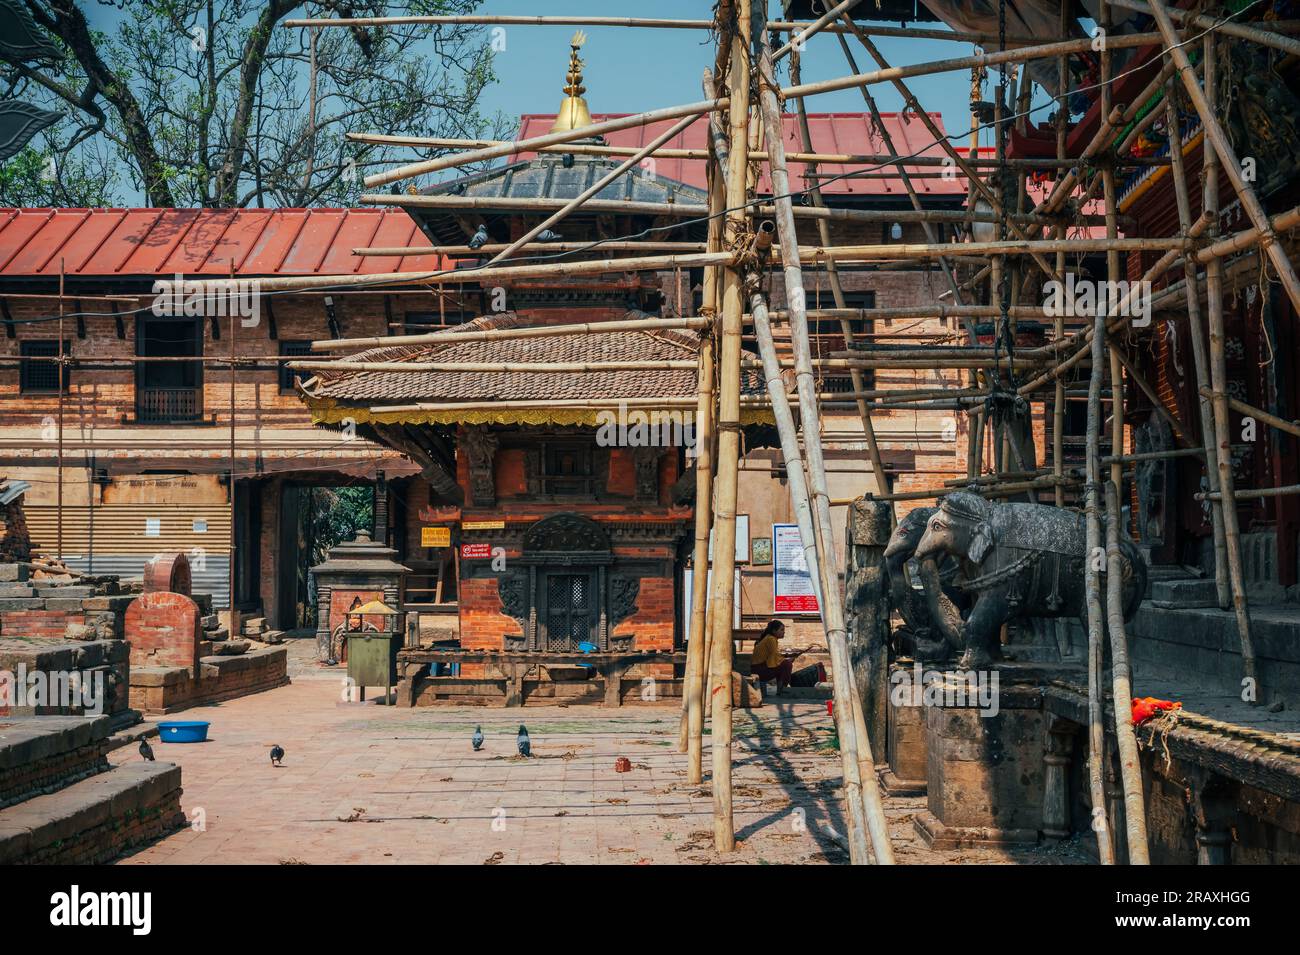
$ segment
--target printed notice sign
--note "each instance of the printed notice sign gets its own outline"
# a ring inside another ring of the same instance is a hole
[[[421,530],[421,547],[449,547],[451,542],[450,528],[443,526],[423,526]]]
[[[818,614],[819,608],[810,573],[806,561],[797,524],[773,524],[773,613],[778,614]]]

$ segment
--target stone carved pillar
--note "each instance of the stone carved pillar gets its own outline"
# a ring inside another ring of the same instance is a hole
[[[887,751],[887,710],[888,706],[890,614],[887,573],[884,554],[892,530],[890,505],[885,502],[858,499],[848,509],[845,607],[847,614],[848,643],[858,691],[862,699],[863,711],[873,758],[879,763],[885,762]]]
[[[1111,738],[1107,736],[1105,748],[1104,783],[1106,798],[1112,829],[1116,865],[1128,865],[1128,848],[1125,801],[1117,749]]]
[[[1189,775],[1188,783],[1192,813],[1196,828],[1197,865],[1229,865],[1231,860],[1232,822],[1236,815],[1236,785],[1227,779],[1207,771]]]
[[[1070,807],[1071,803],[1069,781],[1074,745],[1074,735],[1079,727],[1070,721],[1056,720],[1049,728],[1045,759],[1042,831],[1045,839],[1053,841],[1063,841],[1071,837]]]

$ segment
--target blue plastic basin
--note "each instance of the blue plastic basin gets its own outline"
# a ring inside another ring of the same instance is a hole
[[[170,721],[159,723],[160,741],[166,743],[193,743],[206,741],[208,730],[210,723],[206,721]]]

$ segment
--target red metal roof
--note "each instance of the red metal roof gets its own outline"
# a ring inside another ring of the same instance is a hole
[[[61,262],[68,276],[229,275],[233,258],[237,276],[368,274],[392,271],[433,271],[449,266],[434,254],[398,257],[354,256],[351,250],[361,246],[430,246],[429,242],[406,212],[396,209],[16,209],[0,209],[0,276],[58,276]]]
[[[825,154],[888,154],[884,140],[874,126],[869,113],[810,113],[808,117],[813,150]],[[899,154],[944,157],[945,153],[919,118],[898,113],[881,113],[882,122]],[[844,196],[906,197],[906,191],[900,178],[823,180],[823,193]],[[912,179],[920,196],[965,197],[968,188],[962,175],[949,180],[936,175],[940,168],[906,165],[908,174],[926,172],[931,177]],[[706,188],[704,160],[657,158],[655,164],[655,173],[699,188]],[[609,145],[641,147],[665,131],[677,120],[664,121],[604,135]],[[706,148],[707,118],[702,117],[664,145],[668,148]],[[547,133],[555,121],[555,114],[526,114],[520,118],[519,140]],[[797,115],[783,114],[786,152],[804,152]],[[803,188],[806,163],[790,163],[792,186]],[[870,168],[862,165],[822,165],[818,172],[834,174]],[[595,122],[618,118],[629,114],[605,113],[592,115]],[[759,184],[760,192],[772,192],[765,170]],[[939,130],[945,131],[940,113],[930,113]],[[529,158],[534,154],[524,152],[511,159]]]

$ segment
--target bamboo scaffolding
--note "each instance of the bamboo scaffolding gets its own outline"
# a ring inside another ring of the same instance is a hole
[[[866,403],[858,398],[857,408],[874,474],[877,492],[889,492],[889,484],[873,423]],[[836,309],[845,309],[847,305],[836,263],[829,259],[826,264],[827,277]],[[806,150],[811,151],[813,147],[805,103],[801,98],[797,105],[802,142]],[[818,219],[817,223],[821,244],[828,247],[831,243],[830,226],[825,219]],[[851,371],[851,383],[855,393],[864,390],[865,386],[861,369],[854,367]],[[840,318],[841,331],[847,346],[855,339],[849,318]],[[797,50],[791,58],[791,79],[797,83],[800,77],[801,59]],[[820,207],[826,206],[820,187],[815,182],[809,193],[814,205]],[[896,153],[887,132],[884,139],[891,154]],[[877,129],[885,130],[877,114],[873,112]],[[934,240],[929,224],[926,224],[927,239]],[[898,172],[906,178],[906,173],[900,165]],[[920,211],[919,203],[915,208]]]
[[[1207,162],[1211,153],[1217,154],[1222,168],[1253,225],[1260,231],[1262,248],[1274,267],[1277,279],[1283,287],[1295,308],[1300,312],[1300,282],[1286,253],[1278,243],[1268,216],[1259,201],[1252,186],[1245,180],[1240,162],[1217,117],[1207,95],[1214,96],[1209,58],[1205,65],[1205,91],[1196,81],[1193,68],[1175,33],[1167,8],[1163,0],[1151,0],[1149,5],[1169,55],[1177,67],[1183,85],[1193,106],[1200,117],[1207,141],[1213,146],[1213,150],[1204,149]],[[1206,35],[1212,43],[1214,34]]]
[[[1052,448],[1052,473],[1058,481],[1063,477],[1066,400],[1064,377],[1059,376],[1054,379]],[[1069,80],[1068,57],[1060,56],[1057,62],[1057,74],[1058,90],[1055,128],[1057,158],[1064,157],[1067,146]],[[1054,339],[1059,342],[1065,337],[1063,310],[1058,310],[1053,319]],[[1070,8],[1065,4],[1060,5],[1058,27],[1064,36],[1070,20]],[[1066,272],[1066,254],[1058,250],[1055,261],[1056,274],[1064,276]],[[1053,488],[1054,505],[1058,507],[1064,506],[1064,486],[1058,483]],[[1053,238],[1064,239],[1067,229],[1062,225],[1056,227]]]
[[[1240,549],[1239,521],[1234,496],[1229,411],[1227,399],[1227,373],[1223,308],[1223,272],[1221,259],[1214,257],[1206,263],[1206,287],[1211,388],[1216,442],[1216,454],[1228,569],[1228,579],[1240,643],[1244,678],[1252,688],[1257,687],[1254,647]],[[1203,146],[1203,208],[1210,220],[1209,234],[1212,240],[1219,229],[1219,160],[1234,164],[1230,149],[1226,152]],[[1216,97],[1217,60],[1214,36],[1210,33],[1204,40],[1203,75],[1209,97]],[[1213,102],[1197,87],[1192,99],[1208,132],[1213,119]],[[1164,33],[1170,22],[1159,0],[1155,0],[1154,11]],[[1257,221],[1262,241],[1270,232]],[[1229,176],[1240,176],[1240,169],[1229,169]],[[1194,272],[1186,277],[1189,283],[1196,281]],[[1282,251],[1271,241],[1267,248]]]
[[[458,166],[500,158],[516,153],[647,125],[664,120],[729,108],[730,104],[723,99],[667,107],[595,123],[579,129],[565,130],[504,144],[405,165],[364,179],[365,186],[374,187]],[[988,67],[1091,50],[1094,39],[1085,38],[1023,47],[997,53],[975,55],[897,67],[788,87],[778,91],[782,101],[866,85],[968,69],[972,67]],[[1160,40],[1159,34],[1135,33],[1109,37],[1107,43],[1113,49],[1145,46]],[[927,117],[920,112],[923,123]]]
[[[668,141],[681,133],[699,117],[688,116],[682,118],[603,176],[540,223],[526,231],[522,236],[493,257],[488,266],[507,260],[516,252],[528,244],[544,231],[561,222],[571,213],[598,194],[646,157],[652,154]]]
[[[887,154],[787,152],[787,162],[812,164],[886,166],[901,162],[911,167],[944,167],[949,161],[941,157],[910,155],[897,160]],[[348,140],[367,144],[411,146],[417,148],[462,149],[478,149],[514,144],[509,140],[464,139],[410,136],[353,132],[345,134]],[[528,151],[543,154],[564,154],[618,157],[632,155],[637,147],[592,144],[584,142],[568,142],[560,145],[536,148]],[[1026,157],[1005,159],[1004,165],[1009,168],[1035,169],[1068,168],[1077,165],[1096,165],[1098,160],[1079,158]],[[659,150],[656,155],[665,159],[708,160],[707,149],[667,147]],[[1125,156],[1112,160],[1120,166],[1150,167],[1168,165],[1168,160],[1161,157],[1139,157]],[[999,168],[996,160],[975,158],[966,160],[974,168]],[[749,161],[767,163],[767,152],[751,150]],[[706,99],[713,100],[719,98],[706,92]]]
[[[1199,396],[1199,428],[1206,465],[1205,471],[1209,490],[1217,493],[1219,489],[1219,476],[1215,455],[1215,430],[1211,397],[1202,391],[1210,382],[1210,369],[1199,295],[1191,295],[1187,300],[1188,334],[1191,340],[1194,368]],[[1183,144],[1180,131],[1178,112],[1174,102],[1174,85],[1171,79],[1166,86],[1166,125],[1172,163],[1171,171],[1181,232],[1187,233],[1191,222],[1191,206],[1183,155]],[[1231,598],[1228,576],[1223,510],[1217,499],[1211,506],[1211,516],[1217,601],[1220,607],[1225,608],[1230,604]],[[1195,261],[1184,261],[1184,272],[1190,278],[1194,278],[1196,271]]]
[[[442,194],[437,195],[369,193],[360,197],[360,202],[376,205],[431,209],[479,209],[493,212],[544,213],[564,209],[572,200],[543,197],[503,197]],[[893,223],[945,222],[955,224],[994,221],[994,214],[970,211],[937,209],[921,211],[908,210],[833,208],[801,206],[795,209],[796,217],[844,222]],[[582,204],[585,211],[672,217],[689,220],[705,218],[708,213],[706,204],[683,202],[659,202],[617,199],[593,199]],[[1055,224],[1059,219],[1057,215],[1013,214],[1013,220],[1021,224],[1038,227]],[[763,200],[752,200],[754,214],[771,216],[775,207]],[[946,244],[954,256],[964,254],[960,244]]]
[[[784,154],[782,110],[775,91],[770,48],[764,43],[760,45],[758,79],[760,116],[767,138],[777,219],[777,236],[783,250],[782,269],[796,363],[796,379],[807,464],[813,530],[823,599],[820,608],[831,658],[837,727],[843,766],[850,844],[858,848],[859,864],[869,861],[861,851],[868,831],[877,864],[893,864],[894,860],[884,810],[849,653],[842,601],[832,548],[834,538],[830,518],[830,503],[821,443],[820,416],[815,396],[806,313],[806,294],[799,264],[798,242]]]
[[[1293,55],[1300,55],[1300,41],[1276,32],[1233,22],[1227,18],[1211,17],[1174,8],[1165,8],[1170,18],[1186,25],[1243,39],[1284,51]],[[1150,15],[1155,15],[1151,5],[1141,0],[1111,0],[1111,5]]]

